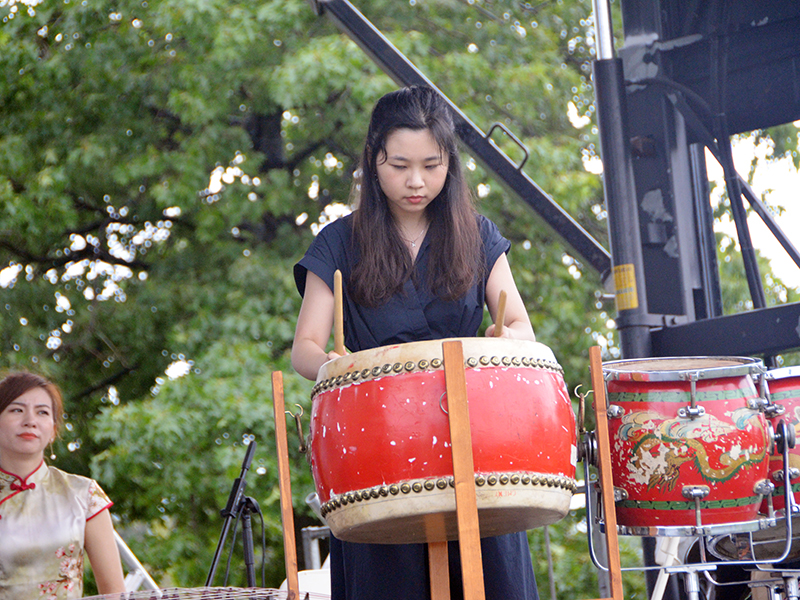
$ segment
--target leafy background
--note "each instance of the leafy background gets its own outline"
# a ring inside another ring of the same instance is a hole
[[[220,515],[248,443],[258,443],[247,489],[264,511],[267,587],[277,587],[284,575],[270,374],[283,371],[287,405],[309,406],[311,384],[292,372],[289,354],[299,302],[291,271],[320,225],[347,205],[352,174],[373,102],[396,86],[347,38],[303,0],[66,0],[59,2],[0,0],[0,204],[0,367],[36,369],[60,383],[65,393],[68,425],[56,447],[56,467],[96,477],[113,498],[118,530],[160,585],[196,586],[204,583],[221,527]],[[593,27],[589,0],[558,0],[534,4],[497,0],[370,0],[359,4],[364,14],[482,129],[502,121],[531,151],[525,171],[590,233],[607,246],[601,179],[583,166],[597,157],[592,84]],[[480,208],[514,244],[509,258],[539,339],[555,350],[570,388],[589,387],[588,348],[599,343],[608,357],[619,357],[612,307],[599,279],[532,212],[465,155]],[[549,528],[557,596],[596,597],[597,579],[588,557],[582,510]],[[726,310],[745,310],[747,290],[736,270],[737,248],[720,234]],[[313,487],[304,458],[292,444],[292,487],[297,527],[318,523],[303,500]],[[549,584],[543,530],[529,533],[542,595]],[[764,263],[770,303],[797,300]],[[796,155],[796,131],[781,132],[775,155]],[[639,564],[639,539],[623,539],[624,563]],[[645,594],[642,576],[626,573],[626,594],[631,598]],[[520,151],[501,135],[495,141],[515,160]],[[230,583],[243,584],[243,571],[234,567]]]

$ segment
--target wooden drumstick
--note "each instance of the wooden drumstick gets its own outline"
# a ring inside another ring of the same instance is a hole
[[[343,305],[342,276],[341,271],[337,269],[334,274],[334,351],[338,354],[344,356],[345,352],[343,326]]]
[[[507,294],[505,290],[501,290],[499,297],[498,308],[495,322],[494,337],[501,337],[504,322]]]

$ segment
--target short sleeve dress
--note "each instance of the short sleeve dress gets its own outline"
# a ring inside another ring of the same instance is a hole
[[[86,522],[113,504],[94,480],[64,472],[43,462],[34,472],[23,478],[0,469],[0,600],[56,600],[81,598],[83,594],[84,554],[84,533]]]
[[[409,278],[404,290],[379,308],[369,308],[356,304],[344,289],[343,308],[345,345],[352,352],[393,344],[458,337],[475,337],[483,318],[486,280],[497,259],[511,247],[490,219],[478,215],[486,275],[463,297],[454,301],[445,301],[434,296],[426,285],[430,254],[427,238],[421,245],[415,264],[415,277]],[[391,600],[424,599],[430,597],[430,583],[427,566],[427,544],[386,545],[350,543],[332,538],[330,555],[332,600]],[[481,539],[486,599],[491,600],[537,600],[538,596],[526,532]],[[334,272],[339,268],[346,283],[358,258],[351,242],[352,215],[337,220],[323,228],[293,271],[300,295],[304,293],[307,273],[311,271],[333,289]],[[451,594],[454,599],[463,597],[458,544],[451,541],[449,548]]]

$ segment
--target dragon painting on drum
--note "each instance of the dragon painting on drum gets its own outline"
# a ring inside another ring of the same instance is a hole
[[[752,358],[693,358],[636,360],[605,363],[604,368],[609,400],[609,431],[618,523],[637,534],[646,529],[743,523],[751,523],[759,518],[759,505],[771,488],[766,484],[772,435],[752,378],[764,369]]]
[[[766,446],[758,442],[764,437],[764,422],[758,418],[758,412],[742,407],[731,414],[732,425],[722,421],[713,415],[707,414],[695,420],[676,418],[671,419],[652,411],[637,411],[625,415],[617,433],[620,443],[631,443],[633,450],[627,465],[627,479],[631,485],[644,485],[648,489],[656,488],[660,491],[673,491],[681,478],[681,470],[684,464],[691,463],[709,485],[718,485],[731,479],[739,471],[762,463],[766,455]],[[755,427],[755,440],[751,431]]]

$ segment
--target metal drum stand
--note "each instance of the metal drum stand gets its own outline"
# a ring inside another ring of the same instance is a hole
[[[597,432],[585,431],[583,427],[583,396],[581,396],[581,414],[579,420],[579,460],[583,462],[586,487],[586,511],[588,543],[591,560],[597,569],[610,574],[613,591],[615,581],[619,581],[621,599],[621,573],[627,571],[662,571],[667,574],[683,574],[684,588],[689,600],[701,600],[701,580],[716,587],[734,583],[714,580],[711,574],[721,566],[737,566],[771,574],[767,579],[739,582],[755,590],[766,588],[769,594],[756,600],[800,600],[799,569],[775,570],[775,564],[783,562],[790,555],[792,548],[792,518],[800,513],[789,484],[785,485],[783,497],[786,508],[782,516],[776,517],[772,509],[771,496],[774,487],[768,482],[757,490],[769,500],[769,515],[744,523],[727,523],[703,524],[700,508],[703,491],[692,487],[683,495],[695,504],[695,525],[647,528],[633,528],[617,525],[615,502],[622,498],[616,498],[611,475],[611,455],[605,383],[602,378],[599,346],[590,350],[595,413],[597,424]],[[622,567],[619,562],[616,534],[697,537],[701,562],[668,566]],[[782,481],[790,482],[789,451],[795,444],[794,429],[781,420],[771,434],[774,449],[782,455]],[[776,527],[782,522],[785,534],[782,540],[770,539],[772,554],[769,558],[760,558],[758,533]],[[607,543],[614,542],[614,553],[610,547],[608,564],[603,564],[596,550],[594,523],[606,535]],[[733,539],[737,553],[728,560],[720,551],[722,541]],[[600,471],[599,481],[594,481],[590,469],[592,465]],[[718,560],[710,560],[709,554]]]

